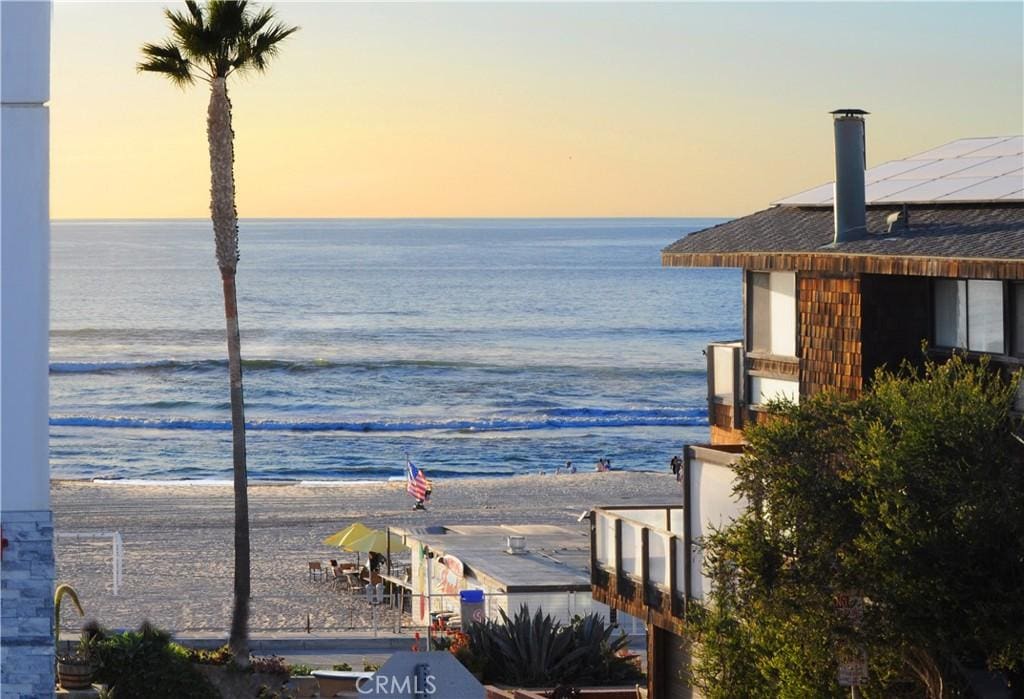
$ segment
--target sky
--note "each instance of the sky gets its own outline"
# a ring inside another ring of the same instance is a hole
[[[1024,3],[996,3],[413,3],[277,2],[278,16],[302,29],[288,39],[267,74],[232,78],[238,210],[241,217],[604,217],[737,216],[765,208],[770,202],[832,179],[833,152],[830,110],[840,107],[866,108],[868,166],[903,157],[961,137],[1024,133]],[[209,169],[205,130],[206,84],[182,90],[157,75],[136,73],[140,45],[169,36],[161,9],[174,3],[66,2],[54,2],[51,71],[51,213],[54,218],[195,218],[208,216]]]

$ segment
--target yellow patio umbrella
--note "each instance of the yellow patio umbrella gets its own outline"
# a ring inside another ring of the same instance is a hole
[[[370,534],[346,543],[343,547],[350,551],[366,553],[373,552],[382,554],[400,552],[409,550],[399,536],[378,530],[372,530]]]
[[[347,548],[348,543],[365,537],[375,531],[358,522],[357,522],[326,538],[322,542],[324,545],[343,548]]]

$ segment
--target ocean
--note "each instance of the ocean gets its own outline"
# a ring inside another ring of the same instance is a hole
[[[738,270],[661,269],[659,249],[687,233],[718,222],[710,219],[276,220],[242,220],[238,280],[250,479],[330,481],[402,478],[407,453],[432,479],[550,472],[567,460],[588,471],[599,457],[610,458],[613,469],[666,471],[683,444],[707,440],[705,344],[741,337],[741,279]],[[222,294],[208,220],[55,221],[51,242],[50,458],[53,477],[222,481],[231,478],[230,423]]]

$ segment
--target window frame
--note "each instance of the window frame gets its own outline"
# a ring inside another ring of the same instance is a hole
[[[743,348],[745,354],[763,357],[777,357],[781,359],[797,359],[800,354],[800,308],[799,304],[800,288],[799,274],[794,270],[775,270],[745,269],[744,280],[743,309],[745,318]],[[772,274],[792,274],[793,284],[793,354],[777,354],[772,351],[772,324],[773,320],[772,305]],[[764,307],[766,311],[764,320],[768,325],[769,343],[767,348],[754,347],[755,307]],[[764,275],[768,283],[763,288],[768,297],[763,304],[755,304],[754,295],[757,287],[754,283],[754,275]]]
[[[1016,312],[1015,303],[1016,285],[1024,286],[1024,282],[1011,282],[1006,280],[951,277],[938,277],[932,279],[930,286],[930,295],[931,343],[934,348],[947,351],[957,351],[1003,357],[1024,357],[1024,337],[1016,338]],[[1003,327],[1001,352],[971,349],[970,281],[992,281],[1001,283],[1002,295],[1002,319]],[[964,297],[963,302],[965,310],[965,346],[939,345],[937,339],[939,333],[936,303],[936,290],[938,281],[964,282],[963,289]],[[1017,348],[1018,341],[1021,346]]]

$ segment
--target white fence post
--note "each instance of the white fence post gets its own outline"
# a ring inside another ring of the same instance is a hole
[[[118,596],[120,588],[123,584],[123,541],[119,531],[94,533],[86,532],[54,532],[54,538],[88,539],[104,539],[111,536],[112,542],[112,592],[114,596]]]

